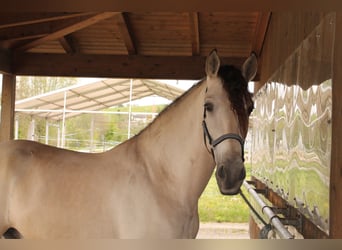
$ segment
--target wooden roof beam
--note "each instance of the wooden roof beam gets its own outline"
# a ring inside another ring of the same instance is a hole
[[[252,51],[253,51],[259,56],[261,55],[264,42],[268,26],[271,15],[271,12],[260,12],[258,18],[256,25],[253,42],[252,45]]]
[[[0,50],[0,73],[11,73],[11,57],[10,52],[9,50],[1,49]]]
[[[15,49],[17,51],[26,51],[33,48],[38,46],[48,41],[55,40],[56,40],[71,33],[82,29],[92,25],[98,22],[111,17],[117,14],[117,12],[105,12],[90,17],[84,20],[61,29],[51,33],[43,37],[23,45]]]
[[[66,53],[71,54],[76,53],[76,49],[72,38],[71,35],[66,35],[68,36],[64,36],[58,39],[59,41]]]
[[[126,13],[120,13],[116,15],[116,21],[122,37],[126,47],[127,51],[129,55],[134,55],[137,53],[133,38],[132,37],[132,32],[128,24],[127,17],[125,14]]]
[[[206,56],[150,56],[130,55],[132,56],[122,55],[118,56],[112,55],[55,54],[26,53],[14,53],[12,59],[11,63],[13,74],[20,75],[47,76],[91,77],[133,78],[162,79],[200,79],[205,76],[205,64]],[[245,57],[221,57],[222,61],[240,68],[245,60]]]
[[[48,34],[37,34],[33,35],[27,35],[19,37],[15,37],[10,39],[5,39],[7,40],[0,41],[0,45],[1,47],[6,49],[10,49],[17,46],[20,46],[20,44],[27,43],[28,39],[30,41],[43,37]]]
[[[199,22],[198,13],[196,12],[189,12],[189,19],[190,29],[192,48],[192,55],[200,55],[200,48],[199,29]]]
[[[10,27],[8,28],[0,29],[0,41],[18,41],[31,40],[23,42],[21,45],[28,43],[39,38],[44,37],[50,34],[80,22],[87,20],[91,16],[89,15],[85,16],[78,16],[71,18],[67,18],[52,22],[41,22],[33,23],[29,25],[22,25]],[[21,44],[16,44],[13,48],[20,47]],[[90,15],[93,16],[95,15]]]
[[[56,21],[65,19],[95,14],[92,12],[85,12],[83,13],[67,13],[69,14],[62,13],[64,14],[56,13],[40,13],[36,14],[30,13],[22,16],[22,15],[17,14],[12,17],[6,17],[6,13],[2,13],[1,17],[0,18],[0,29],[7,28],[11,28],[19,26],[29,25],[34,24],[46,22]]]

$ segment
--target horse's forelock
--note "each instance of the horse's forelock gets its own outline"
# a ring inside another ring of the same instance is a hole
[[[245,108],[245,104],[253,104],[252,97],[251,93],[248,90],[248,83],[242,75],[241,71],[233,66],[228,65],[224,65],[219,68],[218,75],[222,80],[224,88],[226,91],[233,108],[236,113],[237,113],[240,125],[246,130],[248,126],[248,115]]]

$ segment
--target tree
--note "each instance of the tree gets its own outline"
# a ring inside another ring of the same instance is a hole
[[[16,95],[16,99],[18,100],[34,96],[45,93],[62,88],[73,85],[77,83],[77,78],[52,77],[40,77],[22,76],[18,76],[17,78]]]
[[[34,96],[48,92],[65,87],[73,85],[77,83],[77,78],[50,77],[43,77],[21,76],[17,76],[16,99],[19,100]],[[31,115],[21,114],[17,114],[17,119],[19,120],[19,124],[18,139],[26,139],[29,124],[32,119]],[[45,138],[45,119],[36,117],[35,120],[36,127],[35,131],[35,135],[38,140],[44,142]],[[57,132],[53,130],[48,132],[52,137],[57,137]]]

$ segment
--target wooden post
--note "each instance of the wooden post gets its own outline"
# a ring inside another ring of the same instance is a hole
[[[15,99],[16,79],[16,75],[4,74],[3,77],[2,89],[1,110],[0,134],[0,143],[1,141],[12,140],[14,137],[14,131]]]
[[[342,111],[342,101],[341,97],[342,91],[342,70],[341,72],[342,64],[342,47],[341,43],[342,37],[342,12],[336,12],[336,20],[333,63],[333,68],[332,81],[333,85],[332,104],[332,139],[331,162],[330,187],[330,238],[342,238],[342,214],[341,210],[342,202],[342,144],[341,142],[342,138],[342,117],[341,119]]]

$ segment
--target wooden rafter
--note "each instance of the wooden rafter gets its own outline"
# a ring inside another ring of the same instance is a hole
[[[115,12],[105,12],[93,16],[84,20],[69,26],[56,31],[45,36],[39,39],[37,39],[33,41],[16,48],[17,51],[26,51],[33,48],[38,46],[48,41],[59,39],[71,33],[89,26],[94,24],[100,21],[111,17],[118,13]]]
[[[0,29],[7,28],[11,28],[19,26],[28,25],[46,22],[56,21],[65,19],[91,15],[94,13],[92,12],[87,12],[83,13],[71,13],[67,14],[49,13],[39,14],[37,17],[37,14],[30,14],[32,15],[27,14],[22,17],[18,15],[16,15],[11,18],[6,18],[6,20],[2,20],[1,16],[0,19]]]
[[[267,29],[271,15],[271,12],[260,12],[258,18],[256,25],[254,37],[252,47],[252,51],[253,51],[259,56],[261,55],[262,49],[264,42],[266,34]]]
[[[86,20],[94,15],[87,15],[83,16],[76,16],[48,22],[39,22],[37,19],[37,22],[33,22],[27,25],[21,25],[0,29],[0,41],[9,41],[22,40],[20,41],[29,40],[33,40],[33,37],[35,37],[34,41],[35,40],[41,37],[44,37],[50,34],[75,24]],[[27,44],[30,41],[26,41]],[[24,44],[26,43],[21,43]]]
[[[200,48],[199,29],[199,24],[198,13],[196,12],[190,12],[189,15],[190,32],[191,36],[192,50],[192,55],[199,55],[200,53]]]
[[[132,33],[128,25],[127,19],[125,13],[121,13],[116,15],[116,19],[119,30],[125,44],[127,51],[129,55],[133,55],[137,53],[132,36]]]
[[[69,36],[65,36],[58,39],[60,43],[64,49],[66,53],[71,54],[75,53],[76,51],[76,50],[71,37],[70,38],[70,34]]]
[[[62,19],[57,22],[39,22],[33,23],[29,25],[14,26],[10,28],[0,29],[0,47],[5,48],[14,49],[22,46],[30,42],[47,36],[50,34],[75,24],[86,20],[89,16],[78,16],[71,18],[72,17]]]
[[[1,47],[4,48],[9,49],[7,48],[12,48],[18,45],[18,44],[22,44],[23,42],[27,42],[28,40],[32,41],[33,40],[38,39],[47,35],[48,34],[37,34],[33,35],[30,35],[18,37],[13,38],[1,41],[0,44]]]

